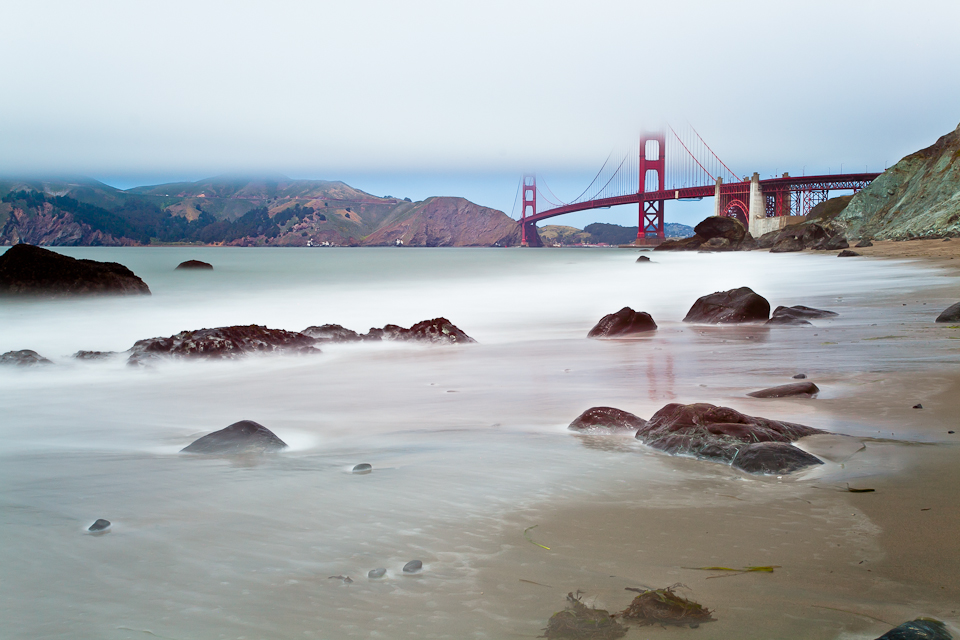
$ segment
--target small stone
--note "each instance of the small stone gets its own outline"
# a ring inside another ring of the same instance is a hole
[[[802,373],[800,373],[793,376],[792,377],[792,378],[797,379],[805,379],[807,378],[806,374]]]
[[[642,255],[637,258],[636,262],[639,263],[645,262],[649,262],[651,261],[649,257],[647,256]]]
[[[918,403],[911,408],[916,409],[921,409],[923,408],[922,404]]]
[[[386,572],[386,568],[377,568],[369,571],[368,574],[368,578],[375,579],[382,578]]]
[[[354,466],[351,472],[358,474],[364,474],[372,472],[372,465],[368,463],[362,463]]]
[[[812,397],[818,394],[820,390],[813,382],[800,382],[764,389],[746,394],[749,396],[757,398]]]
[[[945,238],[941,241],[946,242],[951,241],[951,238]]]
[[[418,560],[412,560],[404,565],[403,569],[402,569],[404,573],[414,573],[419,572],[422,568],[422,561]]]
[[[111,522],[105,519],[97,519],[88,529],[88,531],[93,532],[101,532],[106,530],[111,527]]]
[[[855,257],[860,256],[860,254],[856,252],[849,250],[842,250],[838,255],[838,257]]]
[[[951,434],[955,434],[955,431],[951,430],[950,430],[946,433]]]

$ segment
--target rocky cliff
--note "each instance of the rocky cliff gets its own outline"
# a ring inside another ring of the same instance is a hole
[[[905,157],[852,198],[847,206],[828,224],[850,238],[869,237],[880,239],[899,239],[960,234],[960,125],[956,130],[943,136],[933,145]]]

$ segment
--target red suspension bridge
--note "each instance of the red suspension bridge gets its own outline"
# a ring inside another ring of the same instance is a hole
[[[670,126],[667,131],[641,135],[639,144],[622,153],[611,154],[586,189],[570,202],[565,202],[555,196],[543,180],[538,184],[536,174],[525,174],[522,181],[521,238],[523,246],[542,246],[536,227],[538,221],[572,212],[638,203],[639,213],[637,245],[656,245],[664,240],[664,205],[667,200],[687,200],[715,197],[714,215],[738,218],[754,236],[782,228],[791,216],[806,216],[814,206],[828,199],[830,190],[861,190],[876,178],[878,173],[837,174],[797,177],[784,173],[782,177],[761,180],[756,172],[751,178],[742,177],[732,171],[693,129],[681,136]]]

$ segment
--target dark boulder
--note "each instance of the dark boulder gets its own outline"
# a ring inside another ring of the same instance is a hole
[[[654,251],[695,251],[699,249],[702,244],[707,240],[696,234],[695,235],[685,238],[667,240],[654,247]]]
[[[170,337],[139,340],[129,351],[128,365],[141,365],[161,357],[186,358],[229,359],[241,357],[251,353],[306,354],[320,353],[314,346],[316,339],[301,333],[272,329],[257,325],[249,325],[185,331]]]
[[[744,238],[747,232],[746,228],[736,218],[719,216],[712,216],[705,219],[695,226],[694,230],[696,235],[707,241],[717,238],[722,238],[728,240],[730,245],[738,245]]]
[[[32,350],[18,350],[4,353],[0,356],[0,365],[30,366],[54,364],[53,362]]]
[[[213,270],[213,266],[211,264],[197,260],[187,260],[179,264],[175,269],[192,270]]]
[[[795,252],[802,251],[805,247],[802,238],[795,235],[787,235],[778,238],[769,251],[773,253]]]
[[[617,312],[604,316],[587,334],[587,338],[615,338],[653,331],[657,329],[657,325],[649,314],[645,312],[637,312],[629,307],[625,307]]]
[[[780,237],[781,231],[779,230],[774,230],[760,236],[756,241],[757,247],[761,249],[771,249]]]
[[[244,420],[235,423],[223,429],[209,434],[200,438],[180,451],[186,453],[232,455],[237,454],[261,453],[282,450],[288,446],[267,428],[253,421]]]
[[[422,570],[422,561],[418,560],[412,560],[405,564],[402,570],[405,573],[416,573]]]
[[[744,237],[742,241],[739,243],[738,250],[743,251],[750,251],[755,250],[759,248],[758,240],[753,237],[748,231]]]
[[[735,465],[751,473],[786,473],[821,462],[813,456],[789,453],[780,446],[774,446],[767,455],[762,448],[794,442],[802,437],[825,432],[817,429],[798,424],[748,416],[730,408],[701,403],[687,405],[671,403],[657,411],[635,437],[650,447],[673,454],[689,455],[717,462],[734,463],[743,451],[746,455],[743,463]]]
[[[10,247],[0,258],[0,295],[19,295],[49,297],[80,295],[115,295],[150,294],[150,290],[144,282],[125,266],[115,263],[73,258],[29,244],[20,244]]]
[[[945,309],[936,319],[936,323],[951,323],[960,322],[960,302],[958,302]]]
[[[829,311],[816,309],[800,305],[791,307],[778,306],[775,310],[767,324],[780,325],[810,325],[809,319],[814,319],[830,317],[834,317],[839,314]]]
[[[875,640],[954,640],[952,636],[943,622],[929,618],[919,618],[904,623],[885,633]]]
[[[820,250],[832,251],[849,248],[849,244],[845,237],[837,235],[830,238],[823,242],[817,244],[814,248]]]
[[[864,238],[859,241],[855,246],[855,248],[861,248],[872,247],[873,243],[868,239]]]
[[[94,523],[89,526],[87,530],[94,533],[101,532],[105,531],[111,527],[111,522],[105,519],[97,519]]]
[[[838,257],[857,257],[862,255],[858,253],[851,250],[842,250],[838,255]]]
[[[311,326],[300,332],[315,339],[318,343],[339,343],[361,341],[361,336],[356,332],[336,324],[327,324],[319,326]]]
[[[352,469],[352,473],[359,474],[366,474],[372,472],[372,465],[368,463],[362,463],[355,465]]]
[[[748,396],[758,398],[806,397],[807,398],[815,396],[819,392],[819,388],[812,382],[807,382],[793,383],[782,385],[753,392],[747,394]]]
[[[375,579],[382,578],[386,572],[386,568],[376,568],[368,571],[368,578]]]
[[[690,322],[722,324],[766,321],[770,313],[770,306],[768,301],[748,287],[743,287],[723,292],[718,292],[702,297],[696,301],[687,314],[683,321]]]
[[[806,379],[807,377],[807,375],[803,373],[799,373],[793,376],[792,377],[792,378],[797,379]]]
[[[644,255],[640,255],[635,262],[640,263],[651,262],[651,260],[648,256]]]
[[[593,407],[585,411],[570,424],[568,429],[584,433],[603,434],[630,432],[634,433],[646,425],[647,421],[631,413],[611,407],[604,407]]]

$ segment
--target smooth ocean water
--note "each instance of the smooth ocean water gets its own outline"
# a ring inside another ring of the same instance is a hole
[[[654,263],[634,264],[637,252],[622,250],[117,248],[60,249],[67,255],[122,262],[150,284],[152,297],[0,302],[0,351],[30,348],[55,361],[55,367],[0,369],[0,636],[14,638],[214,638],[533,637],[552,611],[501,614],[478,599],[485,564],[501,552],[504,538],[525,545],[520,533],[505,530],[516,516],[584,502],[617,490],[617,483],[675,488],[682,481],[736,476],[721,466],[673,459],[624,440],[611,447],[570,435],[565,425],[590,405],[613,405],[647,417],[667,402],[717,401],[748,411],[743,389],[787,382],[793,373],[919,370],[957,361],[957,350],[899,348],[888,327],[930,322],[940,309],[913,301],[912,294],[955,286],[958,279],[938,270],[903,261],[837,260],[834,255],[653,254]],[[85,363],[70,358],[76,350],[126,350],[138,339],[205,327],[255,323],[290,330],[332,322],[360,331],[390,323],[406,326],[436,316],[446,316],[480,344],[440,347],[404,344],[329,345],[314,357],[255,357],[229,362],[172,362],[148,369],[127,368],[122,359]],[[777,304],[800,304],[837,310],[841,317],[806,328],[696,327],[679,322],[699,295],[746,285]],[[257,458],[202,458],[177,454],[195,438],[241,419],[258,420],[291,445],[288,452]],[[632,341],[590,342],[584,335],[599,318],[624,306],[650,312],[661,327],[655,335]],[[857,435],[873,433],[873,425],[839,421],[815,426]],[[211,262],[213,272],[174,271],[187,258]],[[108,535],[89,536],[84,529],[98,517],[114,522]],[[424,561],[423,574],[404,577],[399,567],[412,558]],[[359,462],[372,463],[375,472],[360,477],[347,471]],[[365,573],[376,566],[389,569],[385,579],[370,582]],[[828,463],[816,477],[850,473]],[[798,404],[780,419],[810,417]],[[654,507],[662,497],[652,493],[635,498]],[[824,347],[835,342],[849,342],[842,353]],[[841,386],[823,392],[826,398],[845,392]],[[697,508],[697,497],[685,496],[682,503]],[[351,575],[352,585],[328,576]]]

